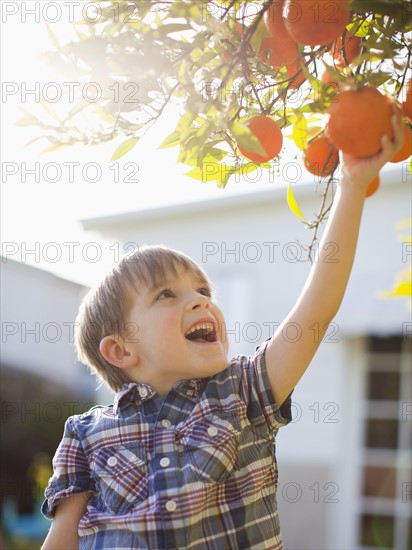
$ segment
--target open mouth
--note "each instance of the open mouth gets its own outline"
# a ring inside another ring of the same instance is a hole
[[[193,342],[202,343],[210,343],[217,342],[217,337],[216,328],[213,323],[202,323],[191,328],[185,335],[187,339]]]

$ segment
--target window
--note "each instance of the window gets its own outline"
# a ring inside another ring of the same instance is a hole
[[[364,400],[363,433],[363,450],[360,477],[358,519],[358,543],[360,548],[378,549],[404,549],[411,548],[411,521],[412,477],[411,473],[412,367],[411,339],[397,336],[388,338],[368,337],[366,350],[367,360]]]

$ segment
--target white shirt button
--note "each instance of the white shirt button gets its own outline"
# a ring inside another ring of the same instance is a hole
[[[177,506],[176,502],[174,500],[170,500],[166,502],[166,507],[167,511],[172,512],[176,510]]]
[[[162,427],[164,428],[168,428],[172,425],[171,424],[170,420],[166,419],[163,419],[161,422]]]
[[[143,398],[147,397],[148,393],[148,390],[146,388],[142,387],[143,388],[139,388],[139,394],[141,398]]]
[[[207,430],[208,434],[212,437],[215,437],[218,433],[218,429],[214,426],[210,426]]]
[[[116,457],[115,456],[112,456],[107,460],[107,464],[111,467],[112,467],[116,466],[118,461]]]
[[[160,466],[164,468],[166,468],[170,463],[170,459],[167,457],[163,457],[160,461]]]

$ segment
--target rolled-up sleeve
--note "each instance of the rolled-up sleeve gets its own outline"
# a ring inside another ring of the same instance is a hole
[[[61,499],[69,497],[75,493],[87,492],[89,491],[94,492],[94,486],[91,478],[89,465],[81,444],[79,436],[75,428],[74,421],[74,417],[70,417],[66,422],[63,437],[56,451],[53,461],[53,474],[45,491],[45,498],[41,510],[44,516],[49,519],[53,519],[56,507]]]
[[[248,415],[252,424],[259,424],[263,418],[270,432],[275,432],[281,427],[290,423],[292,419],[291,408],[291,393],[280,407],[276,402],[271,387],[266,367],[265,356],[266,349],[271,339],[269,338],[262,343],[256,350],[255,356],[245,358],[243,365],[243,393],[248,405]]]

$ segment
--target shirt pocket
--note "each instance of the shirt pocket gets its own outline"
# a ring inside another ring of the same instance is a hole
[[[128,512],[136,503],[144,500],[148,493],[148,474],[146,450],[142,445],[134,444],[132,445],[122,445],[110,446],[99,449],[92,457],[92,477],[95,481],[98,495],[103,502],[104,507],[113,513],[119,514]]]
[[[277,472],[274,451],[274,440],[263,436],[259,436],[253,428],[249,426],[242,431],[241,439],[238,456],[238,469],[235,474],[229,481],[228,493],[246,502],[256,501],[265,494],[273,493],[276,491],[277,479]]]
[[[223,419],[214,415],[202,417],[199,421],[197,421],[188,429],[183,431],[180,438],[186,458],[185,462],[191,466],[191,472],[195,479],[199,480],[205,483],[224,483],[227,479],[237,467],[237,456],[238,452],[240,431],[236,426],[237,423],[235,419]]]

